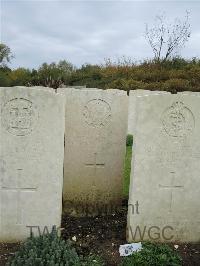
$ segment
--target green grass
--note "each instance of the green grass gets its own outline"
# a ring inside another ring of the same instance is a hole
[[[132,151],[132,147],[131,146],[127,146],[126,149],[126,153],[124,169],[124,178],[123,189],[123,193],[124,197],[128,197],[129,191],[130,176],[131,166]]]
[[[122,262],[119,266],[180,266],[182,265],[181,261],[182,261],[181,257],[172,248],[165,244],[146,243],[142,243],[143,248],[140,252],[136,252],[134,253],[130,256],[123,258]]]

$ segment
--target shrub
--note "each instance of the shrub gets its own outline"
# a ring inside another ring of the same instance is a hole
[[[100,256],[91,255],[87,257],[79,257],[75,250],[71,245],[70,241],[66,242],[59,237],[58,238],[57,232],[54,228],[51,233],[37,237],[31,237],[24,243],[19,251],[15,253],[14,258],[11,258],[7,264],[9,266],[69,266],[103,266],[105,265],[102,260]]]
[[[153,82],[149,83],[144,83],[143,89],[145,90],[156,91],[156,90],[158,91],[162,91],[163,89],[163,84],[165,83],[161,82]]]
[[[191,91],[190,85],[188,80],[183,79],[179,79],[176,78],[168,80],[163,84],[163,89],[166,91],[171,91],[169,92],[176,93],[182,91]]]
[[[16,253],[13,259],[9,261],[7,265],[12,266],[63,266],[80,266],[80,260],[75,250],[71,246],[69,242],[66,242],[57,236],[56,230],[52,230],[52,233],[45,235],[37,237],[32,237],[27,240],[22,246],[20,250]]]
[[[126,140],[126,146],[131,146],[132,148],[133,142],[133,135],[129,134],[128,134]]]
[[[182,265],[180,256],[167,245],[166,244],[162,244],[144,243],[143,248],[140,252],[136,252],[132,255],[123,259],[121,266],[178,266]]]

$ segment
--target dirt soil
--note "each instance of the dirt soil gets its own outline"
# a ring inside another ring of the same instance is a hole
[[[101,216],[94,218],[89,217],[85,218],[74,218],[67,216],[63,217],[62,227],[64,228],[62,234],[64,239],[75,239],[74,244],[76,248],[78,253],[82,255],[94,254],[98,254],[102,256],[107,266],[116,266],[120,263],[121,259],[119,255],[119,245],[126,244],[126,231],[127,207],[127,203],[128,202],[124,201],[124,206],[117,214],[105,217]],[[178,248],[177,250],[183,260],[183,266],[200,266],[200,244],[181,244],[175,243],[170,245],[175,251],[174,245],[177,244]]]
[[[108,216],[98,216],[95,218],[90,217],[84,218],[74,218],[67,216],[63,217],[63,221],[62,226],[64,229],[62,235],[64,239],[74,239],[75,236],[77,241],[73,241],[75,245],[77,252],[82,255],[97,254],[102,256],[106,263],[106,265],[111,265],[115,266],[119,263],[121,259],[119,255],[118,249],[120,244],[125,244],[126,242],[125,235],[126,237],[126,221],[127,211],[124,206],[118,213]]]
[[[19,243],[12,244],[8,243],[0,243],[0,266],[2,266],[6,265],[6,263],[9,257],[14,255],[15,252],[19,249],[20,245]]]
[[[82,255],[94,254],[98,254],[102,256],[105,261],[107,266],[115,266],[119,264],[121,260],[118,250],[120,244],[126,244],[125,234],[126,236],[126,220],[127,210],[125,206],[117,213],[109,216],[99,216],[95,218],[88,217],[82,218],[73,218],[68,216],[64,216],[62,220],[62,237],[65,239],[71,239],[76,247],[78,253]],[[183,259],[183,266],[200,266],[200,243],[198,244],[183,244],[179,245],[177,250]],[[19,243],[15,244],[0,244],[0,266],[5,265],[8,257],[13,255],[15,251],[19,250]]]

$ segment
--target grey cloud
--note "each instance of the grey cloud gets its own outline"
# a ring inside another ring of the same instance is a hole
[[[61,59],[66,59],[77,65],[80,65],[86,62],[91,63],[101,63],[105,57],[115,58],[123,55],[132,57],[137,60],[142,60],[143,58],[152,57],[152,52],[143,36],[146,23],[152,24],[154,20],[155,15],[165,12],[167,17],[173,21],[174,18],[184,16],[186,10],[191,10],[192,36],[190,40],[182,51],[182,55],[186,57],[200,56],[199,48],[200,42],[199,15],[200,7],[200,3],[196,2],[159,2],[145,1],[141,2],[133,1],[97,1],[93,2],[89,1],[2,1],[2,27],[1,31],[2,41],[9,45],[16,57],[11,66],[16,67],[20,66],[27,67],[38,67],[41,63],[48,62],[57,61]]]

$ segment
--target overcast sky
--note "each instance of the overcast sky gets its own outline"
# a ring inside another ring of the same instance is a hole
[[[186,10],[190,11],[190,21],[192,28],[192,34],[190,39],[185,48],[181,51],[181,55],[188,58],[195,57],[200,57],[200,1],[194,1],[113,1],[82,1],[58,1],[37,0],[33,1],[27,0],[21,1],[1,0],[1,41],[9,46],[14,54],[15,58],[10,66],[14,68],[21,66],[22,67],[36,68],[44,62],[58,61],[62,59],[66,59],[77,66],[87,63],[102,63],[104,59],[109,57],[115,59],[122,56],[131,57],[136,60],[140,60],[153,57],[152,51],[144,38],[145,23],[153,24],[155,16],[164,12],[169,21],[173,21],[176,17],[184,18]]]

